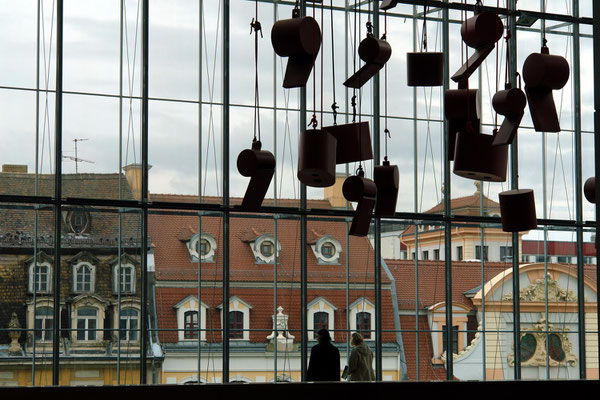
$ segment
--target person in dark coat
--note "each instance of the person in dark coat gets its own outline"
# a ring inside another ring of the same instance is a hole
[[[322,329],[317,332],[317,339],[318,343],[312,347],[307,374],[307,381],[340,381],[340,356],[339,351],[331,342],[331,337],[329,333],[326,329]]]

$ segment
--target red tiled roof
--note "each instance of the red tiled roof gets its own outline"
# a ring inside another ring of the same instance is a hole
[[[414,315],[402,315],[400,318],[401,329],[404,331],[402,335],[403,344],[407,367],[408,380],[431,381],[446,380],[446,371],[443,365],[436,365],[432,363],[433,353],[433,349],[431,341],[431,335],[427,320],[427,316],[423,315],[418,317],[418,334]]]
[[[570,255],[575,256],[577,253],[576,242],[550,241],[546,241],[546,254],[550,256],[555,255],[559,255],[566,256]],[[544,255],[544,241],[526,240],[522,240],[522,253],[528,255]],[[587,243],[583,243],[583,250],[584,256],[596,256],[595,243]]]

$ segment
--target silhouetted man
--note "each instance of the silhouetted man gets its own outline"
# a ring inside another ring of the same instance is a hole
[[[340,356],[339,351],[331,342],[331,338],[329,333],[326,329],[322,329],[317,332],[317,339],[318,343],[312,347],[307,374],[307,381],[340,381]]]

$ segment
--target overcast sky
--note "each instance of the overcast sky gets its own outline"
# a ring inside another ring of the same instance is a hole
[[[221,102],[222,17],[218,0],[204,1],[202,25],[198,0],[150,1],[150,97],[177,101],[150,100],[149,133],[150,191],[158,193],[198,194],[200,184],[205,195],[221,195],[221,107],[202,106],[201,151],[199,147],[199,81],[203,102]],[[64,91],[106,95],[65,94],[63,98],[63,155],[74,157],[73,139],[79,139],[77,157],[88,161],[79,163],[78,172],[116,173],[119,167],[119,88],[121,44],[123,48],[123,95],[140,96],[141,26],[139,0],[124,1],[125,23],[122,43],[120,39],[120,0],[71,0],[65,2],[64,49]],[[387,38],[393,50],[388,66],[389,159],[400,168],[401,188],[397,211],[425,211],[440,201],[443,179],[441,121],[442,90],[417,88],[417,117],[430,118],[435,122],[413,124],[413,89],[406,86],[406,53],[413,50],[411,19],[388,17]],[[564,132],[546,135],[546,197],[543,193],[543,134],[533,131],[528,108],[519,131],[519,187],[535,189],[538,217],[574,219],[574,178],[573,127],[573,95],[571,79],[563,90],[553,92]],[[250,146],[253,134],[254,42],[249,25],[254,15],[254,1],[231,1],[231,103],[230,116],[230,174],[231,196],[243,196],[248,179],[238,174],[235,162],[240,151]],[[0,86],[36,89],[37,0],[0,0]],[[353,71],[353,42],[365,38],[365,16],[360,16],[358,37],[353,32],[354,16],[349,16],[350,31],[346,36],[344,13],[333,13],[335,61],[332,60],[330,13],[325,11],[323,23],[323,75],[318,58],[315,73],[317,110],[330,111],[334,84],[340,112],[346,112],[346,92],[342,83]],[[0,114],[3,140],[2,163],[27,164],[32,172],[35,164],[35,91],[0,89]],[[263,109],[260,114],[263,148],[275,152],[277,159],[276,191],[281,198],[299,197],[296,174],[299,125],[299,113]],[[274,55],[269,37],[274,20],[273,5],[260,3],[259,14],[264,36],[259,41],[260,66],[259,73],[261,107],[299,107],[299,89],[284,90],[280,85],[287,60]],[[495,117],[490,102],[497,85],[502,90],[504,75],[504,39],[470,81],[471,87],[480,87],[485,133],[491,134]],[[40,88],[55,89],[56,17],[53,0],[43,0],[41,9]],[[122,99],[122,165],[140,161],[140,101]],[[39,118],[39,160],[42,172],[53,170],[54,98],[41,92]],[[581,39],[582,129],[593,132],[593,87],[585,82],[593,81],[591,39]],[[522,31],[518,37],[518,70],[530,53],[540,51],[540,33]],[[462,63],[465,49],[460,39],[459,24],[450,26],[450,69],[452,74]],[[568,36],[548,34],[550,53],[565,56],[571,65],[573,44]],[[593,174],[593,135],[583,134],[583,180]],[[452,175],[452,197],[474,194],[474,182]],[[431,20],[428,24],[429,51],[441,49],[440,26]],[[508,182],[484,184],[484,193],[497,202],[497,193],[510,187]],[[361,92],[363,114],[371,113],[372,83],[365,84]],[[571,14],[568,2],[553,1],[548,4],[549,13]],[[518,8],[540,11],[540,0],[519,0]],[[62,164],[64,173],[75,173],[75,163],[67,157]],[[584,200],[584,220],[594,219],[594,208]],[[332,125],[332,115],[318,113],[319,125]],[[580,15],[591,16],[591,2],[582,2]],[[313,107],[312,75],[307,86],[309,109]],[[291,8],[281,6],[279,19],[291,17]],[[322,189],[308,188],[309,197],[322,198]],[[412,12],[412,6],[397,6],[396,13]],[[372,176],[373,162],[365,162],[366,176]],[[382,114],[384,110],[384,76],[381,72]],[[371,136],[384,134],[373,130],[372,120],[364,116],[371,124]],[[345,116],[338,115],[338,123],[345,122]],[[460,19],[460,13],[452,13],[452,18]],[[351,174],[358,166],[348,165]],[[320,10],[315,15],[321,25]],[[274,183],[268,196],[273,197]],[[348,72],[344,62],[348,56]],[[335,82],[332,71],[335,63]]]

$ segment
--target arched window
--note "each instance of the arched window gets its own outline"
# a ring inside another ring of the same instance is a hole
[[[366,339],[371,339],[371,313],[367,312],[358,312],[356,315],[356,330]]]
[[[198,335],[198,320],[199,320],[197,311],[186,311],[184,314],[184,339],[197,339]]]
[[[77,332],[76,336],[77,340],[86,341],[91,341],[96,340],[97,336],[97,332],[98,310],[94,308],[90,307],[82,307],[77,310]]]
[[[243,339],[244,333],[243,331],[244,327],[244,316],[243,312],[239,311],[229,311],[229,339]]]
[[[46,265],[36,265],[34,268],[35,272],[33,277],[32,286],[35,290],[36,293],[45,293],[49,291],[50,266]]]
[[[315,312],[313,315],[313,325],[315,333],[322,329],[329,329],[329,313],[327,312],[322,311],[320,312]]]
[[[139,313],[137,309],[131,308],[125,308],[121,310],[119,325],[119,339],[122,340],[137,341],[139,336],[138,334],[139,330]]]
[[[125,294],[130,294],[135,292],[135,270],[133,266],[129,264],[119,266],[117,264],[114,271],[115,282],[116,282],[117,273],[119,276],[119,288],[120,293]],[[117,294],[117,285],[115,283],[114,290]]]
[[[79,293],[86,293],[93,292],[94,284],[94,269],[90,264],[86,263],[82,263],[74,266],[74,281],[73,288],[74,292]]]
[[[35,316],[34,329],[35,339],[43,341],[50,341],[53,337],[52,333],[53,321],[53,309],[50,307],[38,307],[35,311]]]

